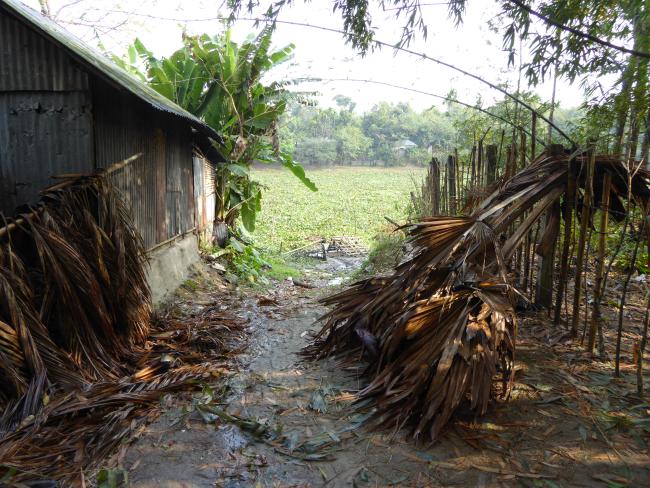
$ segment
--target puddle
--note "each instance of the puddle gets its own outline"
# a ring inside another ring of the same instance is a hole
[[[233,425],[228,424],[219,426],[216,433],[217,434],[218,442],[222,444],[226,450],[233,452],[248,445],[249,441],[239,428]]]
[[[315,266],[316,269],[323,271],[335,272],[339,273],[344,272],[350,272],[360,267],[365,258],[363,257],[342,257],[328,257],[326,261],[320,263]]]

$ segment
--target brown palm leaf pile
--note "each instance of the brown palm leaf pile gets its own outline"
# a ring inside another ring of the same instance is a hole
[[[195,322],[204,337],[211,328],[215,337],[241,332],[241,325],[223,316],[208,313],[186,320],[184,332],[178,332],[179,326],[168,320],[153,331],[159,336],[148,339],[152,322],[151,298],[145,275],[146,256],[141,238],[132,225],[126,208],[104,174],[70,176],[44,192],[38,205],[13,219],[0,221],[0,284],[0,479],[22,480],[44,478],[71,481],[94,469],[141,424],[156,413],[161,394],[184,387],[210,374],[215,367],[214,362],[225,351],[223,343],[197,341],[189,330]],[[167,333],[161,328],[170,323]]]
[[[523,299],[508,280],[509,261],[529,230],[552,205],[564,200],[569,171],[581,189],[584,185],[587,154],[577,154],[570,169],[569,155],[542,155],[529,166],[501,185],[467,216],[441,216],[428,218],[407,227],[413,250],[408,259],[397,267],[391,275],[364,280],[322,301],[332,309],[322,317],[323,327],[303,353],[314,359],[336,354],[348,361],[366,360],[368,383],[358,394],[358,402],[374,404],[373,426],[397,428],[407,425],[415,438],[434,441],[454,413],[461,407],[467,407],[475,414],[483,414],[495,397],[507,398],[512,384],[517,324],[514,309],[518,299]],[[596,157],[594,182],[601,182],[605,170],[612,174],[612,212],[618,219],[625,208],[620,200],[628,195],[628,169],[618,158]],[[632,195],[644,205],[649,200],[648,173],[640,170],[631,177]],[[594,183],[595,201],[599,201],[603,186]],[[548,238],[545,232],[540,241],[541,246]]]

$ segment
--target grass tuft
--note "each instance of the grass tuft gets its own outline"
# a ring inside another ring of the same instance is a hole
[[[304,273],[296,266],[300,266],[300,263],[288,260],[280,255],[274,254],[265,255],[266,262],[272,267],[266,270],[266,276],[272,279],[280,281],[286,280],[288,277],[297,278],[301,277]]]
[[[393,270],[394,267],[398,265],[405,255],[405,235],[401,232],[393,232],[378,235],[372,245],[369,254],[357,273],[357,278],[383,274]]]

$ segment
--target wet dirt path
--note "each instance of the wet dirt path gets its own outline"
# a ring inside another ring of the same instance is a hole
[[[248,321],[251,340],[247,351],[236,358],[229,376],[211,386],[226,393],[224,398],[214,393],[216,407],[210,409],[211,394],[195,395],[194,401],[176,402],[168,398],[163,416],[145,430],[123,460],[133,488],[253,487],[289,487],[466,486],[487,487],[512,486],[535,487],[596,486],[650,486],[649,451],[636,445],[611,449],[614,442],[628,442],[617,432],[599,433],[598,426],[575,414],[599,396],[588,388],[578,396],[564,387],[581,381],[581,375],[558,378],[557,363],[563,359],[525,339],[520,342],[518,351],[521,367],[513,398],[508,404],[497,404],[479,423],[459,422],[449,429],[441,442],[431,447],[418,447],[401,433],[371,432],[361,426],[363,415],[350,406],[353,395],[363,384],[356,371],[344,370],[333,361],[304,362],[298,354],[307,343],[315,321],[324,310],[316,301],[330,283],[337,283],[356,263],[340,261],[309,270],[307,281],[316,285],[315,289],[300,288],[283,281],[264,294],[246,293],[218,299]],[[201,303],[218,298],[208,290],[194,300]],[[225,412],[232,416],[228,421],[219,416]]]

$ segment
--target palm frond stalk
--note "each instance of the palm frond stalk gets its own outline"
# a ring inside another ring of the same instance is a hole
[[[488,197],[469,206],[471,213],[466,216],[437,216],[406,226],[412,248],[410,257],[395,268],[392,274],[364,280],[322,301],[332,309],[322,317],[323,327],[302,353],[316,360],[333,354],[347,361],[365,361],[368,382],[358,395],[359,402],[375,404],[372,425],[387,428],[410,427],[413,437],[434,442],[454,413],[464,404],[476,414],[484,414],[492,400],[508,397],[514,378],[515,343],[517,332],[515,305],[523,298],[511,283],[509,263],[531,228],[555,205],[564,205],[570,170],[583,193],[588,153],[569,154],[543,153],[529,166],[507,180],[494,185]],[[605,173],[611,174],[609,213],[619,220],[625,208],[620,200],[628,195],[628,166],[616,157],[598,156],[595,163],[596,181],[602,181]],[[650,195],[648,172],[637,169],[631,177],[631,194],[635,203],[647,208]],[[537,250],[549,245],[550,233],[543,232]],[[601,202],[602,187],[594,187],[595,202]]]

